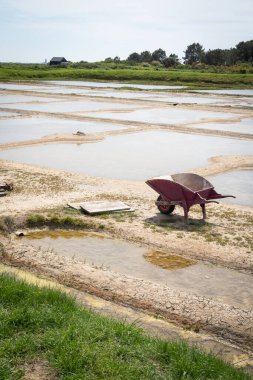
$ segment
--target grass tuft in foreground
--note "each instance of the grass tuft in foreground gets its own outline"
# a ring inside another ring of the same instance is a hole
[[[36,214],[32,215],[28,215],[26,223],[28,227],[33,228],[37,227],[38,228],[46,226],[52,228],[61,228],[84,229],[94,229],[97,227],[98,229],[102,229],[105,227],[101,224],[97,226],[92,222],[88,222],[82,219],[70,216],[62,216],[56,215],[46,216],[39,214]]]
[[[25,364],[39,359],[47,361],[58,378],[63,380],[102,379],[130,379],[207,380],[250,380],[249,376],[240,371],[209,355],[204,354],[193,348],[189,348],[183,343],[170,343],[146,337],[139,328],[99,316],[75,304],[74,300],[57,291],[49,289],[42,289],[27,284],[7,275],[0,275],[0,380],[20,380],[24,374],[23,368]]]

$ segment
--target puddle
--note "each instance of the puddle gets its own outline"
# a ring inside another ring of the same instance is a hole
[[[116,179],[139,180],[145,180],[155,176],[191,170],[208,164],[208,158],[212,156],[223,155],[239,155],[252,154],[253,141],[240,140],[218,137],[186,134],[163,131],[151,131],[111,136],[100,142],[89,144],[48,144],[16,148],[4,151],[0,151],[0,158],[30,164],[36,165],[89,175]]]
[[[73,257],[78,260],[100,268],[107,268],[112,271],[134,277],[168,285],[172,288],[179,289],[196,294],[211,297],[217,300],[236,306],[240,306],[252,308],[253,280],[252,276],[227,269],[208,264],[197,264],[188,266],[181,269],[167,270],[154,265],[145,259],[144,255],[148,254],[147,248],[123,241],[109,238],[98,234],[69,231],[42,231],[40,232],[30,233],[30,236],[19,238],[20,243],[28,244],[46,251],[52,250],[60,256]],[[153,251],[152,256],[155,260],[156,256]]]
[[[192,260],[186,259],[182,257],[173,255],[167,255],[166,253],[159,251],[149,251],[148,253],[144,255],[144,258],[149,262],[155,265],[164,269],[172,270],[185,268],[196,263]]]
[[[231,194],[237,197],[235,199],[231,198],[227,198],[220,201],[224,203],[238,204],[253,207],[253,170],[242,170],[240,171],[233,171],[213,176],[208,177],[208,180],[223,194]]]
[[[153,109],[148,108],[148,109],[131,110],[127,112],[121,111],[115,113],[108,111],[97,112],[96,114],[89,113],[85,115],[87,115],[95,117],[106,118],[118,120],[122,120],[143,122],[160,124],[159,123],[167,124],[186,123],[216,118],[219,119],[225,118],[224,119],[235,117],[233,114],[217,112],[213,112],[196,110],[181,109],[173,108],[151,108]]]
[[[110,109],[131,109],[137,107],[134,105],[127,105],[119,103],[98,102],[94,101],[66,101],[64,102],[55,102],[43,104],[38,103],[14,104],[9,104],[7,108],[13,108],[23,110],[27,110],[43,112],[52,112],[56,113],[59,112],[64,113],[71,112],[94,111]]]
[[[63,119],[35,117],[24,118],[0,120],[0,143],[5,143],[37,139],[48,135],[55,134],[76,133],[77,131],[81,131],[85,133],[93,133],[124,129],[127,126],[121,126],[110,123],[83,121],[85,122],[67,119]]]
[[[241,121],[237,122],[216,123],[210,123],[191,125],[191,126],[196,128],[209,129],[220,130],[225,131],[229,131],[241,133],[249,133],[253,134],[253,119],[251,118],[249,119],[242,119]]]

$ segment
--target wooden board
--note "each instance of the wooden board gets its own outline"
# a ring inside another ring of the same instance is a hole
[[[67,206],[71,208],[76,210],[81,211],[80,203],[68,203]]]
[[[80,203],[80,205],[81,209],[90,214],[96,214],[109,212],[118,211],[126,211],[130,210],[130,206],[127,205],[120,201],[96,201],[92,202],[88,202]]]

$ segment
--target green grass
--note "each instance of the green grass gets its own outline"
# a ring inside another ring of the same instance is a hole
[[[50,216],[45,216],[41,214],[33,214],[28,216],[26,222],[27,226],[33,228],[37,228],[45,226],[52,228],[60,228],[83,229],[103,229],[104,227],[101,223],[98,227],[92,222],[88,222],[82,219],[74,217],[75,216],[60,216],[56,214],[54,214]]]
[[[153,67],[145,68],[136,66],[132,68],[121,66],[114,68],[103,66],[96,68],[82,68],[84,69],[70,67],[62,68],[55,68],[45,65],[19,65],[9,65],[5,64],[0,66],[0,80],[10,81],[11,80],[84,80],[107,81],[119,81],[129,83],[150,83],[159,84],[186,85],[195,88],[227,88],[232,87],[249,88],[253,88],[253,73],[248,73],[242,74],[228,70],[224,72],[211,72],[207,70],[178,69],[170,70],[162,68],[158,70]]]
[[[139,328],[99,316],[75,304],[74,300],[55,290],[43,289],[18,281],[11,277],[1,274],[0,282],[0,380],[17,380],[22,378],[23,374],[22,365],[40,359],[47,360],[51,368],[55,371],[57,378],[62,380],[103,379],[127,380],[136,379],[200,380],[250,380],[249,376],[240,371],[209,355],[204,354],[193,348],[189,349],[184,343],[171,343],[149,338],[143,334]]]

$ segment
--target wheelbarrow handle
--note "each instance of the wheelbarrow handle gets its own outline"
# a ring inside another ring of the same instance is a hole
[[[207,199],[203,198],[197,191],[197,195],[201,198],[199,199],[203,200],[205,203]]]

